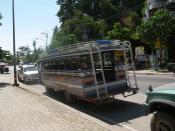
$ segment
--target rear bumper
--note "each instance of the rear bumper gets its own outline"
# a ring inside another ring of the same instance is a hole
[[[39,78],[25,78],[24,82],[25,81],[28,82],[35,81],[39,81]]]
[[[125,80],[122,81],[120,81],[109,83],[106,84],[107,88],[108,95],[110,96],[114,95],[121,94],[129,90],[131,88],[127,86],[127,84]],[[85,88],[85,97],[87,97],[91,99],[96,99],[97,97],[96,87],[94,85],[93,87],[89,87]]]

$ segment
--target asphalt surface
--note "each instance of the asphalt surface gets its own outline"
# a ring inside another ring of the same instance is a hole
[[[115,97],[115,102],[107,104],[100,106],[96,106],[87,102],[79,101],[75,104],[69,106],[73,107],[75,109],[85,113],[93,117],[106,123],[110,128],[111,129],[116,130],[116,126],[122,126],[124,130],[133,131],[149,131],[150,129],[150,125],[149,127],[151,116],[153,115],[145,116],[143,103],[144,104],[146,96],[144,95],[147,90],[147,86],[152,85],[154,89],[155,88],[161,85],[169,83],[175,82],[175,78],[174,76],[162,75],[156,76],[158,75],[145,75],[141,74],[143,75],[137,75],[138,87],[139,85],[140,91],[139,89],[139,94],[125,98],[124,99],[122,95],[116,96]],[[46,95],[64,104],[67,104],[65,100],[64,99],[64,95],[61,93],[56,92],[56,93],[52,95],[48,95],[45,91],[45,90],[44,86],[43,86],[38,83],[27,83],[29,84],[20,83],[21,86],[26,85],[30,88],[34,89],[38,91],[44,95]],[[8,79],[11,81],[13,80],[13,75],[11,74],[3,74],[2,76],[0,75],[1,78]]]
[[[140,88],[139,91],[140,94],[145,94],[147,92],[148,88],[149,84],[150,85],[154,88],[156,88],[162,85],[175,82],[175,76],[171,75],[137,75],[137,77],[138,87]]]

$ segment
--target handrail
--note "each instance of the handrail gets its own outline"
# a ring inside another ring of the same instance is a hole
[[[91,41],[89,42],[82,42],[70,45],[59,47],[58,49],[60,52],[58,54],[70,52],[74,51],[78,49],[82,49],[80,48],[84,49],[87,48],[87,49],[91,46],[95,48],[93,49],[97,49],[94,47],[98,45],[95,41]],[[119,40],[113,40],[111,45],[116,48],[118,49],[117,46],[121,48],[119,49],[123,49],[122,46],[122,42]]]

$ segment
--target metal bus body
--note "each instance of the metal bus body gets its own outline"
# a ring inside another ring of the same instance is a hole
[[[81,43],[69,46],[63,47],[56,53],[51,54],[46,57],[41,59],[38,61],[40,78],[41,82],[46,86],[46,90],[57,90],[66,92],[69,95],[92,101],[96,101],[103,100],[107,99],[117,94],[122,94],[132,91],[134,94],[138,92],[136,77],[134,82],[135,87],[131,87],[131,81],[129,81],[128,68],[130,64],[126,64],[129,59],[125,57],[129,54],[126,52],[130,51],[130,45],[126,45],[126,41],[125,43],[118,41],[106,41],[102,41],[90,42]],[[133,74],[135,78],[135,72],[133,69]],[[134,63],[131,64],[134,66]]]

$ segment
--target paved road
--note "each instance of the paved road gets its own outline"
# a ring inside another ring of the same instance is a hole
[[[172,75],[137,75],[137,79],[139,88],[140,88],[139,93],[144,94],[145,94],[149,85],[152,85],[153,88],[155,88],[162,85],[170,83],[175,82],[175,77]]]
[[[144,111],[143,104],[145,100],[145,96],[144,93],[146,92],[147,88],[150,83],[153,87],[157,87],[164,84],[174,82],[175,78],[175,77],[171,76],[166,76],[146,75],[139,75],[137,76],[138,82],[138,84],[140,88],[139,94],[126,98],[121,97],[123,96],[115,96],[116,100],[116,102],[111,104],[106,104],[102,106],[97,106],[84,102],[80,101],[73,105],[68,105],[70,106],[77,110],[85,113],[97,119],[106,123],[112,130],[116,130],[117,126],[119,126],[123,127],[123,129],[131,131],[141,131],[139,130],[145,131],[149,131],[149,126],[151,115],[147,116],[144,116]],[[38,90],[39,92],[45,94],[43,95],[47,95],[43,86],[39,84],[35,83],[33,84],[29,84],[28,87],[31,88]],[[63,98],[63,94],[58,93],[54,94],[56,95],[48,96],[64,104],[66,104],[65,100]],[[12,78],[12,74],[7,76]]]

